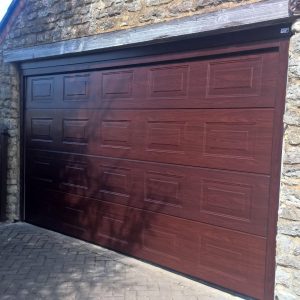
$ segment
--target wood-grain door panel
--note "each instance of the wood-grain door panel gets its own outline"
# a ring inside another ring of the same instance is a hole
[[[27,108],[96,108],[109,109],[182,108],[227,108],[258,107],[273,107],[275,103],[276,71],[279,57],[277,51],[268,53],[235,55],[225,58],[206,59],[168,64],[161,64],[130,68],[120,68],[113,70],[46,76],[28,77]]]
[[[260,173],[270,173],[270,157],[272,142],[273,109],[260,109],[246,110],[238,109],[236,110],[172,110],[118,111],[110,110],[106,111],[88,110],[27,110],[27,142],[29,147],[67,152],[81,153],[120,158],[187,165],[220,169],[224,169]]]
[[[117,203],[150,211],[162,213],[234,229],[238,228],[242,231],[265,236],[268,220],[269,176],[226,171],[213,170],[180,166],[98,157],[87,157],[80,155],[62,154],[40,151],[36,151],[30,156],[28,177],[32,186],[41,186],[68,193],[94,198],[112,203]]]
[[[39,68],[29,70],[31,75],[25,78],[25,191],[26,195],[25,212],[27,221],[150,261],[258,299],[271,299],[273,294],[275,229],[277,210],[280,151],[280,133],[282,120],[284,75],[283,53],[288,50],[287,43],[275,41],[256,45],[234,46],[233,53],[229,49],[220,49],[179,53],[171,57],[167,55],[134,58],[110,61],[89,62],[85,68],[84,63],[58,67],[50,74]]]

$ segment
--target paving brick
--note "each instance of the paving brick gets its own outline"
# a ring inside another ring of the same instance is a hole
[[[203,284],[188,279],[109,250],[53,232],[23,223],[0,225],[0,300],[49,300],[138,300],[238,300],[245,299],[225,293]]]

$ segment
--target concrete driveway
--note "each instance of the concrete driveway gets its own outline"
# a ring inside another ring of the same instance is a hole
[[[24,223],[16,223],[14,224],[0,224],[0,299],[28,299],[32,300],[39,299],[68,299],[135,300],[222,300],[247,299],[235,296],[206,285],[142,262],[88,243]]]

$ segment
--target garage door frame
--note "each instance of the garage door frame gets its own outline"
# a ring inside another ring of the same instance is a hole
[[[191,52],[187,54],[183,54],[175,52],[171,54],[172,49],[185,48],[180,46],[180,42],[171,42],[153,47],[148,46],[132,49],[124,49],[101,53],[81,56],[75,56],[67,58],[60,58],[48,60],[25,62],[21,64],[21,89],[24,100],[25,98],[25,80],[28,76],[66,72],[89,70],[111,66],[134,65],[138,65],[142,59],[144,63],[146,59],[153,62],[156,56],[165,52],[169,60],[176,60],[191,57],[198,56],[217,55],[224,52],[224,46],[228,44],[227,52],[229,53],[242,51],[245,48],[249,49],[249,43],[253,44],[253,49],[263,49],[267,47],[278,47],[280,58],[280,70],[281,76],[285,77],[287,72],[288,58],[288,39],[278,39],[280,35],[276,35],[281,27],[287,27],[287,24],[277,26],[268,27],[262,35],[257,38],[257,29],[248,31],[248,35],[243,32],[232,33],[230,38],[227,34],[219,37],[186,40],[184,44],[190,46]],[[274,139],[273,140],[272,161],[278,161],[278,163],[272,165],[270,191],[270,211],[268,227],[268,236],[267,247],[265,300],[271,300],[274,296],[275,256],[276,234],[277,218],[278,212],[281,160],[283,129],[283,115],[285,103],[285,98],[286,82],[282,81],[278,87],[277,104],[275,111],[275,124],[273,128]],[[25,105],[25,101],[21,101],[21,177],[22,196],[21,207],[21,215],[25,221],[25,142],[25,126],[24,121]],[[201,43],[203,49],[196,50]],[[110,62],[114,59],[114,63]]]

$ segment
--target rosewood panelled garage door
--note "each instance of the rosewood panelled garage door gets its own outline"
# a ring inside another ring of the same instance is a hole
[[[276,169],[280,164],[278,129],[277,123],[281,122],[283,75],[281,60],[283,43],[276,42],[239,47],[177,54],[164,55],[108,62],[72,72],[52,68],[48,74],[27,76],[25,113],[26,133],[26,220],[33,223],[103,245],[260,299],[268,298],[267,290],[273,275],[269,273],[272,265],[273,229],[276,218],[273,198]]]

